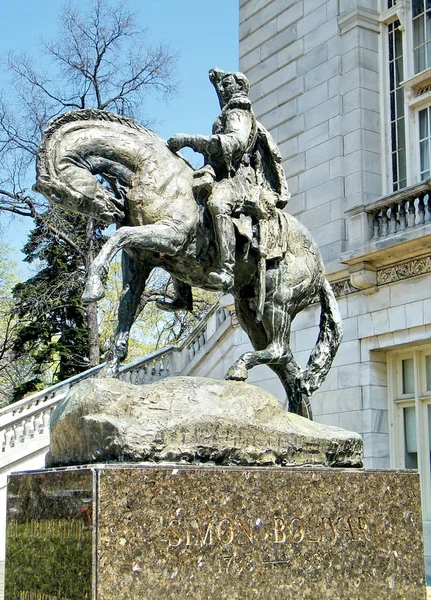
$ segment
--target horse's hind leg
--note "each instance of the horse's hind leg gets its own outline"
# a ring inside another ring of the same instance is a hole
[[[118,322],[114,337],[106,356],[106,364],[100,376],[111,377],[115,377],[118,375],[120,364],[126,357],[128,352],[128,344],[130,329],[143,308],[141,300],[145,287],[146,281],[152,269],[153,268],[143,266],[141,262],[138,262],[132,259],[123,251],[122,258],[123,288],[118,309]]]
[[[236,380],[247,380],[248,370],[261,364],[274,365],[292,363],[300,373],[300,368],[295,361],[289,345],[291,320],[285,306],[268,303],[261,323],[256,323],[256,313],[249,308],[246,302],[237,303],[239,321],[247,332],[252,342],[254,350],[243,354],[228,371],[226,378]]]
[[[290,362],[282,362],[278,364],[269,364],[269,366],[278,377],[286,392],[286,398],[285,409],[289,412],[295,413],[312,420],[312,410],[311,405],[307,396],[301,392],[300,387],[298,383],[301,375],[301,368],[294,358]]]

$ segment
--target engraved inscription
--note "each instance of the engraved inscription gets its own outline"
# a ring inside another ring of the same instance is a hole
[[[40,592],[22,591],[15,591],[14,593],[16,598],[19,600],[72,600],[67,596],[60,592],[56,595],[49,594],[45,594]],[[90,598],[87,594],[83,600],[90,600]]]
[[[181,546],[197,546],[199,547],[219,545],[224,546],[230,546],[235,542],[242,544],[253,544],[253,523],[249,520],[242,518],[225,518],[218,521],[201,521],[194,519],[189,522],[185,522],[178,518],[173,519],[169,522],[168,529],[168,548],[177,548]]]
[[[194,519],[189,520],[179,517],[170,520],[166,528],[168,532],[167,541],[168,549],[172,550],[182,547],[199,547],[212,546],[229,547],[233,545],[244,546],[255,544],[256,540],[268,542],[277,545],[299,545],[305,543],[329,543],[333,544],[346,541],[359,542],[367,542],[371,540],[370,529],[366,517],[362,515],[352,515],[341,517],[336,516],[332,517],[308,518],[296,515],[289,517],[275,515],[268,519],[257,518],[253,519],[236,516],[232,517],[224,517],[220,519],[210,518],[204,520]]]
[[[7,528],[7,534],[13,537],[24,538],[32,537],[35,538],[42,538],[57,537],[63,539],[70,539],[81,540],[85,532],[89,531],[82,520],[32,520],[21,524],[16,521],[9,522]]]

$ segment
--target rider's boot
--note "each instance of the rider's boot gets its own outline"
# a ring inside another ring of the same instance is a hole
[[[236,246],[235,231],[231,218],[228,216],[219,214],[215,217],[214,222],[215,230],[220,258],[220,272],[211,272],[209,275],[210,282],[226,292],[232,288],[234,283],[235,250]]]

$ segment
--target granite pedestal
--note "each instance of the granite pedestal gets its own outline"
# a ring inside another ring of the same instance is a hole
[[[256,468],[160,465],[126,465],[122,464],[55,469],[12,475],[9,479],[5,600],[74,600],[291,599],[426,599],[419,480],[417,473],[409,472],[332,469]]]

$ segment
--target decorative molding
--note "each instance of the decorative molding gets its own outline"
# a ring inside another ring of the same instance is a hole
[[[417,258],[407,261],[401,262],[391,266],[383,268],[377,271],[377,285],[384,285],[407,279],[429,273],[431,273],[431,255],[428,256]]]
[[[337,298],[355,293],[362,291],[361,290],[353,286],[350,280],[350,276],[348,278],[338,281],[331,283],[332,291],[333,289],[334,294]]]
[[[415,277],[431,273],[431,255],[428,255],[408,260],[386,267],[380,268],[375,272],[376,278],[375,284],[378,286],[386,285]],[[338,281],[331,282],[331,286],[335,296],[338,298],[360,292],[367,294],[376,289],[374,284],[368,288],[362,289],[352,284],[351,276]],[[367,269],[367,281],[370,274],[374,278],[371,270]],[[316,295],[312,303],[317,303],[320,299]]]
[[[376,33],[380,33],[380,23],[379,14],[376,12],[359,6],[354,8],[353,8],[340,15],[338,22],[341,35],[346,33],[357,27],[367,29]]]

